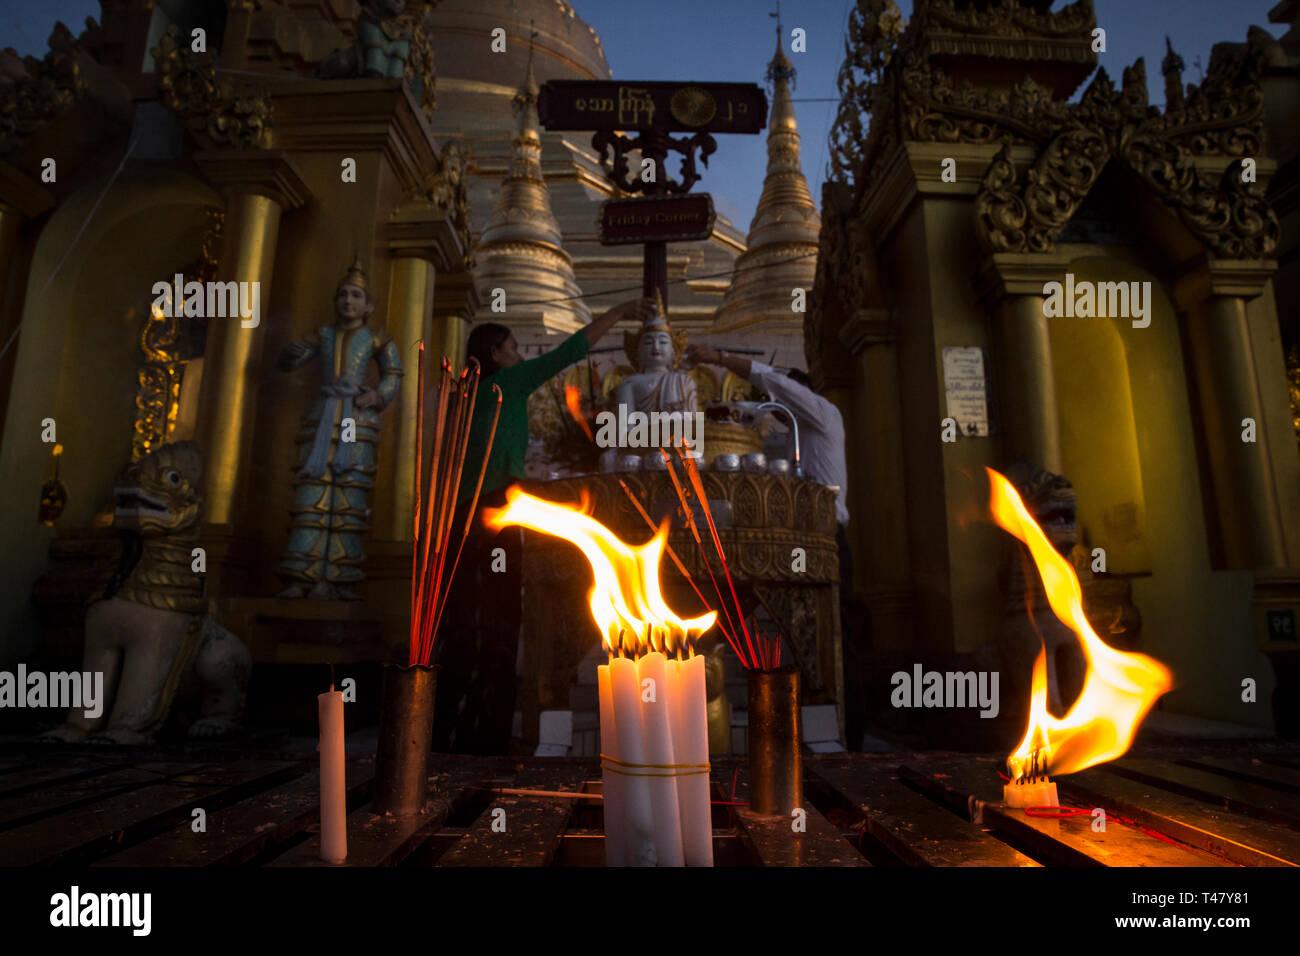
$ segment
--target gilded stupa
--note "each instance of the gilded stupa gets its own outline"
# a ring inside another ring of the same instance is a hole
[[[479,238],[495,215],[497,194],[516,161],[513,140],[518,129],[513,103],[532,48],[532,66],[538,84],[567,79],[606,80],[614,77],[598,36],[568,0],[442,0],[431,13],[433,46],[437,68],[437,108],[429,122],[435,135],[463,137],[471,153],[468,181],[472,233]],[[596,228],[601,203],[617,193],[604,174],[588,132],[540,130],[540,163],[553,213],[585,304],[593,315],[627,298],[643,279],[641,246],[603,246]],[[720,212],[709,241],[669,244],[670,310],[674,326],[687,330],[693,341],[703,341],[726,290],[735,257],[745,250],[743,232]],[[525,357],[552,347],[562,333],[559,329],[525,323],[516,332]],[[490,297],[481,299],[474,321],[501,321],[514,326],[514,306],[504,317],[490,313]],[[503,52],[487,52],[485,39],[498,26],[506,33]],[[716,182],[707,176],[701,188],[707,189]],[[611,367],[618,363],[611,358],[597,364]]]
[[[795,311],[813,288],[821,221],[801,168],[800,141],[791,94],[795,70],[782,48],[779,25],[776,53],[768,65],[767,77],[774,87],[767,141],[768,161],[763,190],[748,232],[747,250],[735,260],[735,273],[710,330],[715,333],[732,333],[743,330],[777,338],[768,348],[774,348],[784,356],[786,350],[776,342],[787,342],[794,347],[790,361],[801,365],[803,312]],[[795,296],[796,289],[804,290],[804,296]]]
[[[512,101],[516,123],[512,146],[512,160],[495,199],[492,213],[475,249],[475,280],[485,312],[511,325],[524,337],[550,332],[569,333],[588,323],[592,317],[575,280],[571,256],[564,250],[560,225],[554,214],[540,161],[542,149],[537,116],[538,88],[530,54],[524,83]]]

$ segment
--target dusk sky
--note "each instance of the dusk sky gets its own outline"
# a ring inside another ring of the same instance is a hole
[[[764,69],[775,48],[775,0],[572,0],[579,15],[598,31],[615,77],[631,79],[763,82]],[[1145,57],[1152,102],[1163,101],[1163,83],[1158,74],[1166,33],[1187,64],[1184,82],[1200,82],[1196,61],[1207,66],[1212,45],[1220,41],[1243,42],[1249,25],[1260,25],[1277,37],[1283,30],[1267,22],[1267,12],[1278,0],[1095,0],[1099,25],[1107,30],[1107,50],[1100,62],[1117,81],[1121,70],[1140,56]],[[804,169],[814,198],[818,201],[827,159],[826,137],[835,115],[835,79],[843,55],[844,29],[854,0],[785,0],[781,5],[787,47],[791,29],[802,27],[807,33],[807,53],[790,55],[797,69],[796,110],[803,143]],[[712,193],[720,210],[745,231],[760,196],[766,161],[765,136],[719,136],[719,148],[697,189]],[[21,54],[42,55],[53,24],[60,19],[78,34],[87,15],[100,16],[97,0],[42,0],[38,4],[0,0],[0,45],[12,46]],[[903,13],[910,16],[913,0],[899,0]]]

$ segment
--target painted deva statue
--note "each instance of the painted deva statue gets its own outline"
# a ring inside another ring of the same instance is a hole
[[[640,332],[625,332],[625,351],[636,370],[620,382],[615,393],[616,403],[627,406],[628,411],[655,412],[680,412],[693,414],[699,410],[696,383],[689,373],[678,369],[686,344],[686,332],[673,332],[663,315],[663,308],[657,308],[644,322]]]
[[[366,326],[375,306],[358,256],[337,287],[334,301],[338,322],[302,339],[289,343],[279,355],[279,367],[288,372],[317,357],[321,358],[322,382],[321,392],[305,416],[297,437],[298,451],[289,543],[279,566],[279,576],[289,584],[279,597],[325,600],[358,600],[354,585],[363,578],[363,536],[369,529],[368,495],[373,488],[381,412],[397,394],[402,373],[398,348],[389,336]],[[364,384],[371,362],[377,365],[380,379],[374,387]]]

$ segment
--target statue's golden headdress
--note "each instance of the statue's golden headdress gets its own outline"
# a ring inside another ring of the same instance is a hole
[[[366,294],[367,298],[370,298],[370,291],[367,276],[362,264],[358,253],[354,257],[354,261],[345,274],[340,280],[336,288],[340,288],[344,285],[354,285],[362,289]]]
[[[636,331],[628,331],[624,333],[624,346],[625,354],[633,367],[639,370],[639,359],[640,341],[646,334],[661,331],[669,332],[674,350],[673,368],[678,367],[682,362],[687,344],[687,334],[684,330],[674,331],[668,323],[661,295],[656,293],[656,310],[644,322],[641,329]]]

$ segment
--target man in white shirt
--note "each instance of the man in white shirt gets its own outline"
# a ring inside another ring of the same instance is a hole
[[[806,478],[824,485],[838,487],[836,499],[837,531],[836,535],[839,557],[841,609],[845,680],[845,720],[848,749],[859,750],[865,729],[865,703],[861,675],[845,609],[852,595],[852,564],[845,529],[850,517],[846,506],[847,476],[844,427],[841,414],[833,403],[813,391],[806,373],[794,368],[784,372],[760,362],[703,346],[692,346],[687,353],[688,361],[719,365],[741,376],[793,412],[798,422],[802,463]]]

